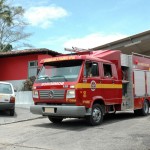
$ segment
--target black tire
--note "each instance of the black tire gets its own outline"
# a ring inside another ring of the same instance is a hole
[[[13,110],[12,108],[10,111],[9,109],[10,115],[10,116],[14,116],[15,112],[14,108]]]
[[[48,116],[49,120],[53,123],[57,124],[62,122],[63,118],[59,117],[54,117]]]
[[[147,116],[149,113],[149,104],[147,100],[145,100],[143,106],[143,108],[141,110],[141,115],[143,116]]]
[[[134,110],[135,115],[147,116],[149,113],[149,104],[147,100],[145,100],[143,104],[143,108],[138,110]]]
[[[88,117],[86,119],[89,124],[93,126],[98,125],[100,125],[102,123],[103,119],[103,110],[101,105],[99,104],[94,104],[92,108],[92,111],[90,116],[86,116]]]
[[[141,112],[141,110],[139,109],[135,110],[134,109],[134,114],[137,116],[139,116]]]

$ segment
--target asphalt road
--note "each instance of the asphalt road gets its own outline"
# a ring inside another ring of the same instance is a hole
[[[65,119],[62,123],[57,125],[52,123],[46,118],[40,118],[33,116],[29,113],[29,110],[25,109],[23,115],[24,116],[25,114],[29,117],[20,121],[16,119],[16,121],[10,121],[10,123],[0,123],[0,150],[150,150],[150,115],[146,117],[137,117],[132,113],[124,113],[113,115],[106,116],[102,125],[93,127],[89,126],[85,121],[81,119]],[[7,114],[0,114],[0,120],[8,118]],[[20,109],[16,109],[16,118],[20,116]]]

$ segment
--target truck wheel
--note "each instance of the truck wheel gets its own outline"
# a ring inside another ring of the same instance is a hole
[[[10,111],[9,109],[10,115],[10,116],[14,116],[15,112],[14,108],[13,110],[12,108]]]
[[[148,115],[149,111],[149,104],[147,100],[145,100],[143,106],[143,108],[141,110],[141,115],[145,116]]]
[[[90,116],[86,116],[88,117],[86,118],[89,124],[93,126],[101,124],[103,120],[103,110],[101,106],[102,105],[96,104],[94,104],[92,108],[92,112]]]
[[[138,110],[134,110],[134,112],[136,115],[140,115],[145,116],[149,114],[149,104],[147,100],[145,100],[143,104],[143,108]]]
[[[63,118],[52,117],[48,116],[49,120],[53,123],[58,124],[56,123],[61,123],[63,119]]]

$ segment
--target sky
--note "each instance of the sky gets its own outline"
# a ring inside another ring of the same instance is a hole
[[[26,32],[33,33],[27,42],[35,48],[46,48],[58,52],[62,53],[66,53],[65,48],[79,47],[85,49],[96,47],[108,43],[149,30],[150,28],[150,0],[29,0],[13,0],[13,5],[18,6],[22,6],[25,10],[24,18],[29,24],[26,28]]]

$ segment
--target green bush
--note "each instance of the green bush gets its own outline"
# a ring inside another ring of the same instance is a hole
[[[24,82],[23,89],[21,90],[26,91],[32,91],[32,87],[34,82],[36,78],[35,76],[32,76]]]

